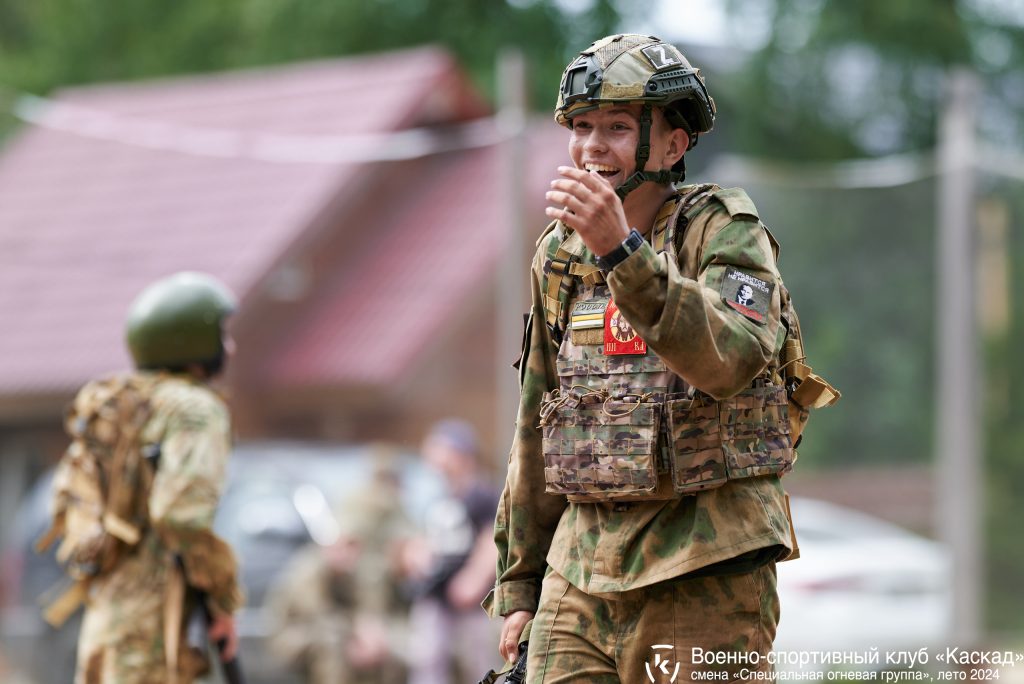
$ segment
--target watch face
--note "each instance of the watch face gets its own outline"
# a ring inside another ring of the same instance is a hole
[[[632,229],[629,236],[627,238],[623,243],[626,248],[628,254],[631,254],[640,248],[644,242],[643,238],[636,229]]]

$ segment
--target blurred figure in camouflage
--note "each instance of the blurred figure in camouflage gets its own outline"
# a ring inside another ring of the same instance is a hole
[[[278,657],[296,667],[310,684],[405,684],[407,676],[409,602],[403,590],[400,552],[412,529],[401,505],[402,495],[394,454],[382,446],[375,451],[375,466],[371,485],[339,506],[336,515],[339,527],[337,541],[324,547],[313,542],[297,552],[268,594],[267,607],[271,622],[270,647]]]
[[[803,362],[798,323],[776,265],[778,247],[745,192],[709,184],[683,185],[684,155],[714,123],[715,108],[701,75],[675,47],[648,35],[615,35],[596,41],[564,70],[554,118],[569,130],[570,167],[560,167],[547,195],[552,222],[539,240],[532,270],[532,308],[520,368],[521,400],[506,482],[495,520],[498,580],[484,607],[504,620],[499,651],[512,660],[521,631],[532,617],[526,680],[532,682],[684,682],[703,669],[766,670],[779,616],[775,565],[796,549],[780,476],[791,468],[807,407],[831,400],[830,389]],[[712,652],[712,664],[691,656],[694,648]]]
[[[480,608],[480,603],[493,584],[496,555],[492,535],[494,511],[500,493],[480,468],[482,454],[476,430],[466,420],[446,419],[435,424],[423,442],[422,452],[425,463],[442,475],[447,487],[447,496],[431,504],[424,514],[422,548],[414,557],[426,563],[416,570],[414,562],[409,565],[421,578],[412,612],[412,682],[419,684],[440,684],[475,681],[490,667],[496,631]]]
[[[223,324],[236,307],[235,298],[221,282],[200,273],[180,273],[149,285],[133,302],[127,318],[127,340],[137,371],[91,382],[78,393],[66,422],[73,441],[59,464],[54,483],[54,523],[39,548],[63,537],[57,554],[76,583],[47,608],[46,619],[59,624],[84,600],[86,610],[79,640],[76,684],[187,684],[208,668],[205,652],[188,644],[185,634],[190,610],[203,595],[211,614],[209,638],[225,642],[224,657],[229,661],[237,647],[234,613],[242,603],[234,554],[211,529],[225,478],[231,443],[230,417],[225,403],[207,384],[220,373],[233,346]]]

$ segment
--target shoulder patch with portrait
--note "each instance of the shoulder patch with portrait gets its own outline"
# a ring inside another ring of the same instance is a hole
[[[747,273],[729,265],[722,280],[721,295],[726,304],[755,323],[764,324],[770,306],[774,284]]]

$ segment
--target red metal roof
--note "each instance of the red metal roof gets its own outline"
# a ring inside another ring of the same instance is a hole
[[[59,122],[80,127],[76,133],[28,126],[0,156],[0,376],[0,396],[67,392],[96,374],[129,365],[121,339],[123,314],[135,294],[152,279],[186,268],[216,274],[244,296],[361,167],[352,163],[276,163],[222,150],[224,140],[208,132],[232,131],[243,145],[253,142],[245,135],[349,135],[396,130],[429,122],[458,120],[483,114],[482,105],[465,96],[466,85],[446,53],[427,48],[391,54],[164,81],[73,89],[57,95],[58,102],[152,124],[142,130],[100,125],[86,116],[76,123],[74,110]],[[451,206],[435,207],[433,220],[452,220],[452,237],[464,237],[459,217],[477,217],[482,207],[464,202],[453,215]],[[473,174],[492,152],[467,153],[451,171],[453,182]],[[326,354],[315,357],[332,368],[331,377],[342,379],[350,372]],[[281,362],[298,374],[315,373],[309,361]],[[395,274],[384,291],[395,297],[405,275]],[[345,290],[340,311],[353,311],[349,302],[363,300]],[[365,317],[379,314],[375,309],[355,307]],[[164,134],[178,140],[168,147]]]

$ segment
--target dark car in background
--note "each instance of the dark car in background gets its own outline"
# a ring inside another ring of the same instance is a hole
[[[248,681],[255,684],[299,681],[269,655],[264,643],[270,628],[262,607],[268,589],[296,549],[312,541],[325,542],[331,539],[336,504],[370,486],[380,447],[291,442],[239,444],[232,455],[228,480],[215,523],[216,530],[231,543],[240,560],[241,576],[248,602],[239,615],[240,655]],[[34,555],[31,546],[47,527],[51,472],[35,483],[22,502],[14,524],[13,540],[1,557],[6,604],[0,613],[0,642],[16,668],[24,672],[34,684],[67,684],[72,678],[80,613],[57,631],[40,619],[39,597],[64,578],[51,552],[43,555]],[[421,518],[426,507],[445,492],[442,480],[412,454],[394,454],[393,468],[399,479],[402,495],[401,504],[412,521]]]
[[[33,684],[57,684],[71,681],[75,660],[75,649],[81,614],[76,614],[58,631],[41,620],[40,599],[65,577],[54,558],[54,549],[41,556],[33,552],[34,542],[48,529],[50,490],[53,474],[52,470],[42,475],[21,501],[11,527],[10,541],[0,556],[0,579],[3,583],[0,608],[0,646],[11,661],[11,665],[27,674]]]

